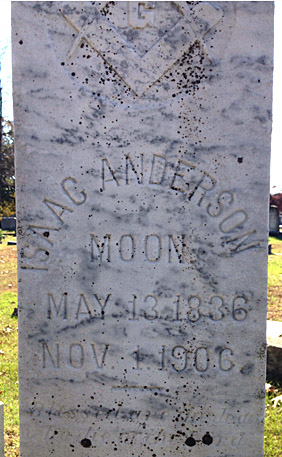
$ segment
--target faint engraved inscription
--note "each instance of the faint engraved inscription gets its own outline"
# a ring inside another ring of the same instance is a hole
[[[54,241],[52,238],[56,232],[58,232],[65,221],[64,219],[68,213],[73,213],[75,208],[86,202],[87,195],[84,189],[78,189],[78,181],[73,177],[66,177],[61,181],[60,188],[62,193],[57,200],[46,198],[44,198],[42,202],[48,210],[48,222],[45,224],[28,224],[26,231],[27,236],[26,238],[27,242],[22,247],[20,253],[21,264],[20,268],[24,269],[44,271],[48,271],[48,262],[50,258],[51,250],[54,246]],[[68,203],[62,202],[62,198],[67,198]],[[48,223],[51,216],[52,222]],[[59,225],[55,226],[55,221]]]
[[[104,366],[107,353],[109,348],[109,344],[103,344],[98,350],[93,342],[87,346],[77,342],[66,345],[62,343],[57,343],[53,345],[43,341],[42,346],[42,368],[61,368],[61,359],[71,367],[71,368],[80,369],[84,367],[85,363],[91,364],[96,369],[102,369]]]
[[[231,371],[235,367],[234,352],[230,347],[212,348],[208,345],[195,346],[191,343],[189,346],[178,345],[170,347],[164,345],[147,348],[138,345],[134,348],[128,348],[122,352],[122,358],[127,359],[128,363],[127,368],[132,362],[131,371],[153,370],[168,370],[176,373],[180,373],[190,371],[199,374],[216,369],[218,373]],[[90,366],[96,370],[109,369],[110,365],[107,361],[108,356],[118,356],[117,352],[108,344],[99,344],[99,348],[96,343],[82,343],[78,342],[66,343],[62,342],[53,344],[46,342],[42,342],[42,368],[57,369],[68,366],[69,368],[80,369]],[[131,385],[127,382],[123,385],[112,386],[113,388],[126,389],[132,388],[137,389],[147,389],[147,386]],[[161,387],[153,385],[152,389],[161,390]]]
[[[249,249],[254,249],[262,246],[261,241],[257,239],[256,230],[251,228],[248,212],[243,208],[237,206],[235,193],[228,190],[217,191],[218,185],[217,179],[213,175],[192,163],[181,159],[175,163],[170,163],[164,155],[156,154],[148,154],[127,153],[122,156],[120,160],[114,162],[105,157],[101,159],[100,168],[96,170],[100,176],[100,180],[97,184],[101,193],[125,186],[130,186],[136,193],[137,187],[142,186],[158,188],[162,186],[180,196],[183,195],[193,206],[202,208],[204,214],[217,223],[220,239],[213,249],[212,254],[228,257]],[[56,197],[50,198],[46,196],[42,201],[46,222],[38,220],[27,225],[25,243],[21,246],[20,257],[20,269],[48,271],[56,246],[56,234],[67,222],[78,207],[85,204],[88,198],[86,188],[74,176],[68,176],[60,182],[60,194]],[[168,263],[177,263],[181,264],[190,262],[192,253],[187,234],[167,234],[166,236],[156,233],[146,234],[141,240],[131,233],[116,235],[108,233],[98,234],[91,232],[90,237],[90,264],[98,260],[100,264],[113,261],[116,252],[115,258],[125,262],[135,261],[141,246],[146,262],[157,263],[166,259]],[[196,256],[198,260],[204,260],[205,253],[199,249]],[[114,238],[118,244],[113,247]]]
[[[208,296],[193,295],[189,294],[186,295],[175,292],[172,296],[164,298],[151,292],[141,296],[136,293],[126,293],[122,302],[122,312],[120,309],[120,301],[117,296],[111,293],[98,294],[94,293],[88,295],[81,293],[74,295],[68,292],[60,293],[54,291],[47,294],[46,302],[47,320],[55,320],[62,323],[66,321],[77,323],[77,321],[88,320],[126,319],[132,322],[141,320],[150,321],[164,321],[172,323],[178,323],[193,324],[204,321],[220,321],[227,319],[240,323],[248,318],[254,307],[251,297],[251,293],[247,292],[233,296],[216,295]],[[170,333],[169,327],[167,327],[166,332]]]
[[[155,263],[165,259],[169,263],[177,263],[182,264],[186,262],[185,255],[187,254],[188,246],[187,240],[185,234],[177,235],[170,234],[163,236],[155,233],[146,235],[142,237],[136,237],[132,234],[123,234],[119,236],[115,236],[109,233],[102,236],[90,232],[90,263],[98,261],[99,265],[105,262],[109,263],[113,261],[113,257],[122,261],[127,262],[134,261],[141,257],[142,259],[151,263]],[[119,253],[114,255],[114,249]]]
[[[212,350],[206,346],[200,346],[195,348],[191,347],[186,347],[182,345],[178,345],[171,348],[164,345],[158,348],[156,347],[149,353],[138,345],[133,352],[133,355],[136,365],[132,368],[139,371],[143,369],[150,369],[155,363],[157,370],[171,370],[176,373],[194,370],[194,372],[199,374],[215,368],[220,372],[229,372],[235,367],[234,358],[234,353],[232,349],[224,346],[219,352],[217,349]]]
[[[143,29],[148,26],[153,28],[155,20],[155,2],[128,2],[128,24],[133,28],[139,29]]]

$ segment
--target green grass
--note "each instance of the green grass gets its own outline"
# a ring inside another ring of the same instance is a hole
[[[269,237],[269,243],[272,247],[272,255],[269,255],[268,270],[268,319],[282,321],[282,240],[274,237]]]
[[[268,243],[272,245],[272,255],[269,255],[268,270],[268,319],[282,321],[282,240],[271,236]],[[264,435],[265,439],[265,448],[264,457],[282,457],[282,402],[279,402],[275,408],[272,400],[273,400],[282,394],[282,390],[279,385],[271,392],[267,393],[266,398],[265,421],[265,431]]]
[[[4,292],[0,297],[0,373],[0,400],[4,403],[5,413],[5,428],[6,456],[14,457],[20,454],[17,453],[19,446],[18,442],[19,428],[18,395],[18,367],[17,363],[18,355],[18,348],[17,344],[18,336],[18,322],[17,318],[11,316],[15,307],[17,306],[17,294],[14,292]]]
[[[7,241],[11,238],[7,237],[0,246],[0,352],[0,385],[0,400],[5,404],[5,457],[19,457],[19,429],[18,406],[18,386],[17,363],[17,318],[11,316],[16,305],[17,298],[16,289],[16,250],[14,246],[7,246]],[[282,402],[275,407],[272,400],[282,394],[282,390],[278,385],[278,388],[273,388],[271,392],[267,393],[266,400],[265,441],[265,448],[264,457],[282,457]],[[282,240],[271,237],[270,242],[274,254],[269,256],[269,284],[268,297],[269,303],[268,314],[268,318],[282,321],[282,312],[281,308],[282,300],[282,255],[277,255],[282,253]]]
[[[282,254],[282,240],[278,239],[279,238],[270,237],[269,239],[269,243],[272,247],[271,252],[272,250],[272,255],[269,256],[269,263],[268,272],[269,274],[268,283],[270,286],[277,285],[282,285],[282,264],[281,260]]]
[[[16,247],[7,245],[8,240],[15,238],[9,234],[4,232],[5,238],[0,245],[0,352],[0,401],[4,402],[5,414],[5,457],[19,457],[19,425],[18,402],[18,348],[17,346],[18,334],[17,330],[18,326],[18,322],[17,318],[11,316],[17,304],[17,280],[16,275],[17,271],[16,258]]]
[[[282,389],[276,389],[271,392],[267,394],[266,398],[265,421],[265,431],[264,436],[265,448],[264,457],[281,457],[282,453],[282,402],[279,402],[275,408],[273,401],[278,396],[282,395]]]

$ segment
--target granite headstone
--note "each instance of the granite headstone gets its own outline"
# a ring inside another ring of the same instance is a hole
[[[127,456],[262,457],[264,406],[269,165],[271,120],[273,26],[273,2],[13,2],[13,50],[16,147],[19,296],[21,457],[86,457]]]
[[[1,229],[4,230],[15,231],[16,229],[16,218],[14,217],[2,217],[1,222]]]

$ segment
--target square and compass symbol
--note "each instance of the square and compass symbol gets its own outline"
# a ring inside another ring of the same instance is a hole
[[[167,33],[182,19],[183,15],[173,2],[120,2],[124,4],[118,6],[119,10],[118,14],[114,14],[115,10],[110,17],[111,10],[109,6],[108,13],[104,16],[111,26],[118,32],[128,45],[139,57],[143,58],[151,48],[157,44],[162,38]],[[104,15],[104,8],[100,13]],[[116,8],[116,5],[111,8]]]
[[[204,37],[224,16],[223,10],[209,2],[196,3],[188,5],[184,2],[116,2],[93,2],[84,7],[81,12],[72,10],[60,10],[60,14],[71,26],[74,39],[67,56],[69,61],[73,59],[84,42],[104,60],[136,95],[140,97],[159,79],[168,71],[177,60],[183,56],[196,41],[201,46],[203,54],[210,58],[209,54],[206,48]]]

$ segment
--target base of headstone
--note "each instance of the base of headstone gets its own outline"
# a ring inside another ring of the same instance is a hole
[[[17,241],[8,241],[7,245],[17,245]]]
[[[269,235],[279,239],[282,239],[282,232],[275,232],[271,231],[270,230]]]
[[[282,322],[274,321],[267,321],[267,379],[270,381],[282,381]]]
[[[4,457],[4,405],[1,401],[0,404],[0,457]]]
[[[267,340],[267,381],[282,381],[282,337],[278,338],[268,337]]]

